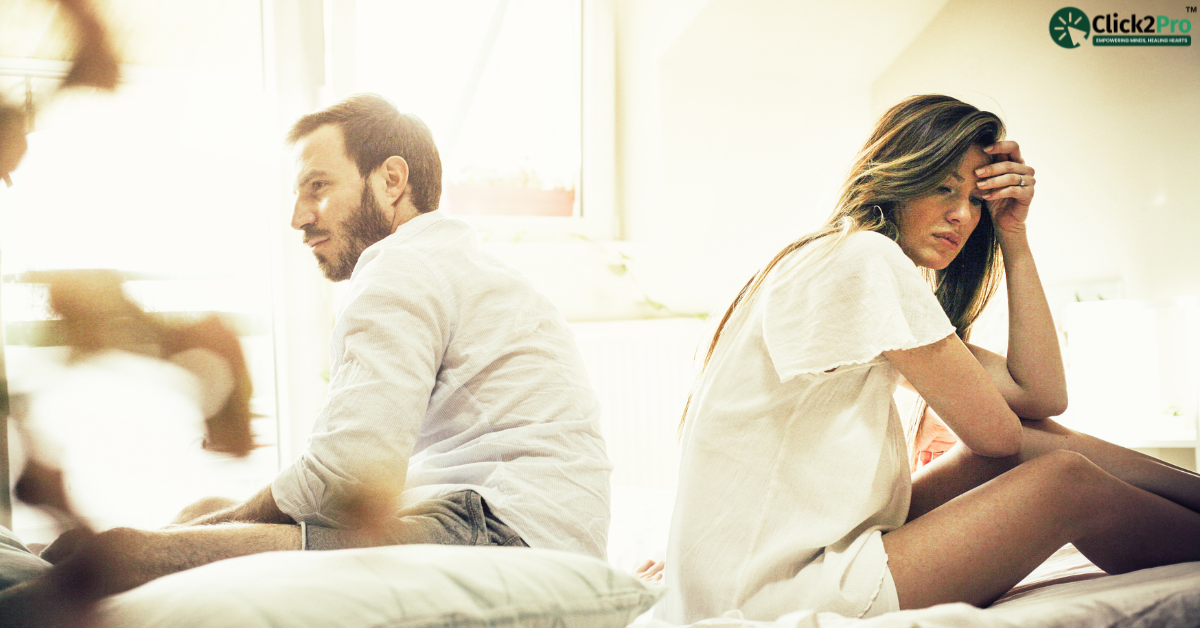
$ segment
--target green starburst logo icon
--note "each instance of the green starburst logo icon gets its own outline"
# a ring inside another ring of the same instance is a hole
[[[1051,37],[1058,46],[1065,48],[1075,48],[1081,45],[1082,40],[1087,39],[1090,34],[1090,22],[1087,15],[1081,10],[1071,7],[1065,7],[1054,13],[1050,21],[1049,30]]]

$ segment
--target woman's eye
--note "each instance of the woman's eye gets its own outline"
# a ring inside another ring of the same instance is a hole
[[[310,185],[313,192],[317,191],[325,186],[325,182],[321,181],[315,181]]]
[[[985,200],[981,197],[973,196],[969,198],[973,205],[979,207],[985,207]]]
[[[952,192],[952,189],[948,186],[940,186],[937,190],[938,192],[943,194],[947,194]]]

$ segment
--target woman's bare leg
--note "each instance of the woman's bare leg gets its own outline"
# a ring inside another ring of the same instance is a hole
[[[989,604],[1013,586],[1064,543],[1072,542],[1102,569],[1118,572],[1200,559],[1200,514],[1118,479],[1076,452],[1057,450],[1046,453],[950,500],[883,537],[891,572],[895,580],[902,608],[921,608],[944,602],[963,601],[981,606]]]
[[[1065,427],[1053,420],[1046,419],[1037,421],[1024,421],[1024,440],[1026,444],[1019,455],[1024,461],[1033,458],[1052,450],[1063,449],[1078,452],[1112,475],[1132,485],[1180,504],[1196,512],[1200,512],[1200,474],[1170,464],[1144,454]]]
[[[913,497],[908,520],[915,519],[953,498],[984,483],[1017,466],[1053,451],[1064,450],[1079,453],[1108,473],[1127,483],[1180,504],[1200,513],[1200,474],[1163,462],[1146,455],[1067,428],[1049,419],[1024,421],[1022,450],[1017,455],[1005,458],[991,458],[975,455],[960,444],[929,464],[918,470],[913,479]]]

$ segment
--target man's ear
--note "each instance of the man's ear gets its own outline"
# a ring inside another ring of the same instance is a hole
[[[399,156],[391,156],[384,161],[379,170],[383,177],[384,192],[390,205],[395,205],[407,191],[408,186],[409,168],[405,159]]]

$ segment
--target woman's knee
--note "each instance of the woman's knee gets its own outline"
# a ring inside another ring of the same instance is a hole
[[[1097,474],[1104,474],[1103,470],[1093,463],[1084,455],[1074,451],[1058,448],[1021,465],[1037,469],[1038,473],[1048,478],[1059,482],[1084,481],[1094,479]]]
[[[1085,507],[1089,505],[1099,506],[1103,504],[1113,478],[1082,454],[1069,450],[1059,449],[1044,454],[1020,465],[1019,469],[1025,470],[1038,485],[1039,491],[1067,503],[1071,503]]]

